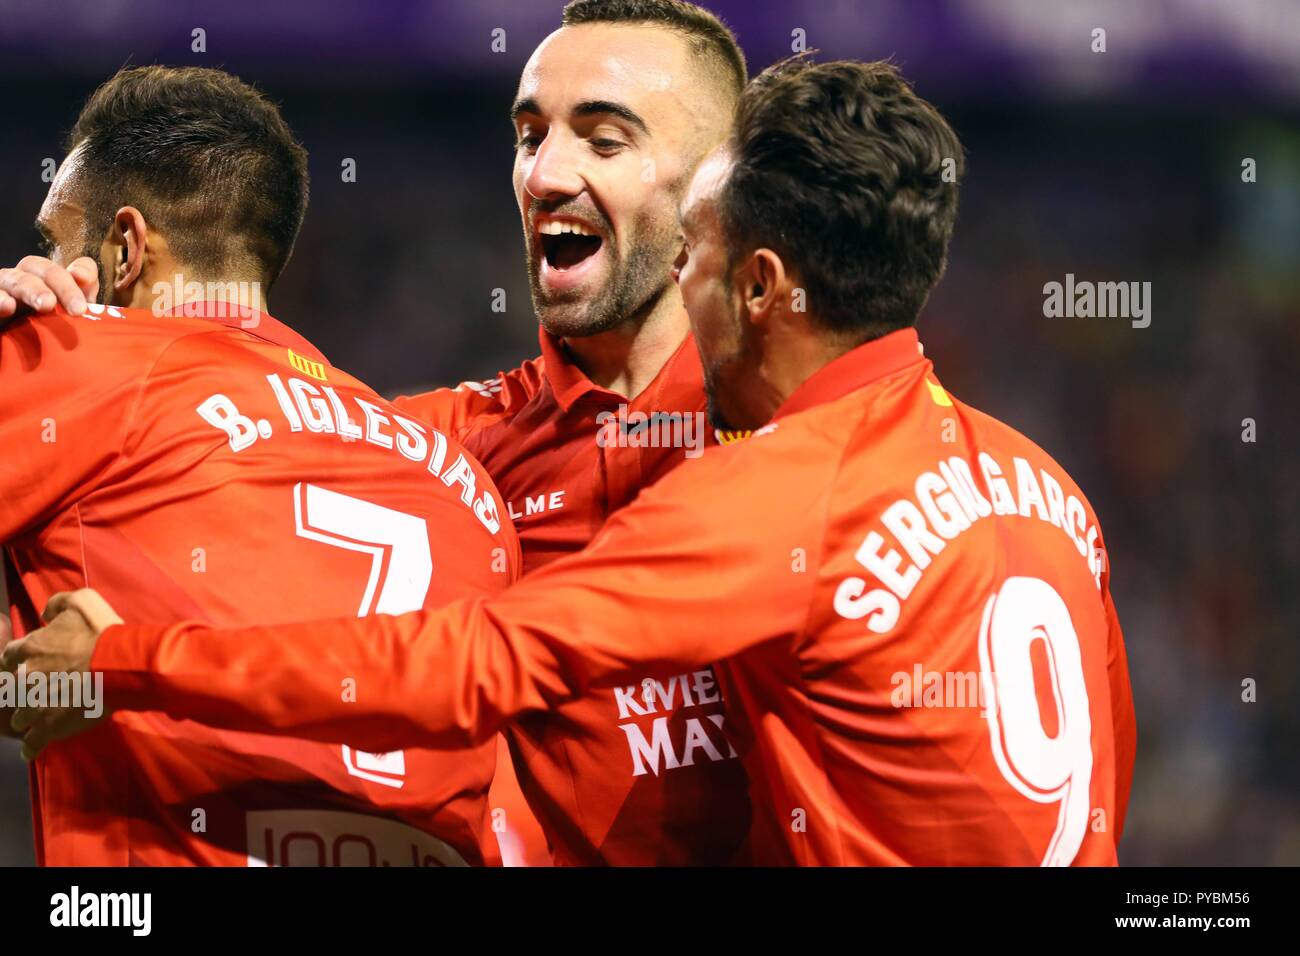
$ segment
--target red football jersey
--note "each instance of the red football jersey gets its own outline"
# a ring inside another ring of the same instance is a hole
[[[724,700],[708,662],[692,669],[645,668],[614,688],[603,688],[551,712],[527,715],[505,731],[522,791],[548,837],[556,865],[680,865],[746,863],[749,802],[744,770],[726,739]],[[525,575],[584,548],[612,513],[631,502],[642,489],[679,465],[700,457],[706,447],[741,435],[717,435],[707,422],[702,370],[693,339],[688,335],[652,382],[632,400],[594,384],[572,361],[560,340],[539,329],[541,356],[493,379],[397,400],[398,404],[464,442],[497,482],[520,536]]]
[[[729,735],[751,774],[755,859],[768,864],[1114,865],[1127,807],[1137,737],[1123,638],[1110,594],[1110,568],[1095,511],[1061,466],[1026,437],[947,394],[908,328],[852,350],[813,374],[754,436],[671,472],[611,518],[584,552],[540,568],[501,595],[400,616],[221,631],[186,625],[109,627],[99,641],[91,666],[104,669],[110,701],[246,728],[264,726],[294,701],[294,723],[313,732],[355,730],[368,747],[389,743],[382,721],[404,716],[431,746],[472,745],[511,719],[566,702],[655,666],[688,670],[715,660],[727,690]],[[379,689],[364,705],[341,705],[332,689],[346,672],[370,674]],[[324,634],[332,651],[323,667],[309,652]]]
[[[395,409],[268,315],[244,312],[225,319],[198,318],[224,308],[215,302],[174,317],[95,306],[82,318],[59,313],[16,321],[0,334],[0,534],[13,570],[9,588],[19,635],[38,625],[37,614],[54,592],[94,586],[134,621],[197,619],[221,626],[339,614],[397,613],[501,589],[518,574],[518,542],[491,479],[456,441]],[[357,749],[344,734],[328,744],[218,731],[155,714],[121,714],[81,738],[50,747],[31,770],[38,861],[46,864],[431,865],[482,862],[480,842],[488,837],[486,795],[496,760],[492,744],[458,755],[411,747],[378,753]],[[357,675],[342,679],[337,693],[364,701],[368,687]]]

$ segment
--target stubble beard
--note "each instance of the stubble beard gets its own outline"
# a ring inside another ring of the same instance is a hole
[[[540,324],[550,334],[557,337],[589,337],[608,331],[629,320],[644,314],[657,302],[671,281],[670,265],[675,255],[677,229],[655,228],[643,220],[634,229],[626,259],[620,255],[620,246],[611,234],[605,241],[606,247],[602,250],[611,266],[605,282],[594,294],[584,289],[560,294],[548,293],[540,284],[540,249],[534,252],[535,236],[529,238],[526,252],[532,302]]]
[[[742,407],[739,403],[741,386],[760,364],[756,341],[746,335],[746,325],[740,311],[731,316],[730,346],[726,353],[706,361],[702,355],[703,374],[709,420],[713,427],[722,431],[745,431],[759,426],[733,420],[723,409],[725,403],[734,412]],[[722,395],[729,395],[730,401],[724,403]]]
[[[89,257],[95,264],[99,283],[97,298],[94,304],[107,305],[106,297],[110,288],[107,273],[100,259],[100,248],[91,241],[87,239],[84,246],[75,258]]]

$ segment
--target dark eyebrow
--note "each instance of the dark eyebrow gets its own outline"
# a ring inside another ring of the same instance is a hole
[[[516,101],[512,106],[510,112],[510,116],[512,121],[516,120],[519,115],[523,113],[527,113],[540,115],[540,109],[535,99],[529,98],[525,98]]]
[[[582,101],[573,110],[574,116],[588,116],[606,114],[618,117],[635,127],[643,133],[648,134],[648,129],[642,118],[629,108],[613,101]]]
[[[648,127],[642,118],[631,109],[613,101],[594,100],[578,103],[572,113],[578,117],[584,117],[598,115],[611,115],[622,119],[644,133],[648,134]],[[510,111],[511,121],[516,121],[521,114],[530,114],[541,115],[540,105],[531,96],[515,101]]]
[[[581,102],[574,107],[573,112],[574,117],[585,117],[605,115],[613,116],[623,120],[644,134],[649,135],[649,130],[644,120],[633,110],[621,104],[612,101],[592,100]],[[519,116],[525,114],[542,115],[541,108],[535,99],[528,97],[515,101],[510,112],[512,122],[517,123]]]

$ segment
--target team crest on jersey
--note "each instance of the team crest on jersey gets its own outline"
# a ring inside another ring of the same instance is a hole
[[[729,430],[715,429],[715,436],[718,443],[724,445],[741,441],[749,437],[753,432],[749,430]]]
[[[286,349],[289,364],[294,368],[304,374],[323,382],[327,381],[326,368],[323,363],[311,360],[297,354],[291,349]]]

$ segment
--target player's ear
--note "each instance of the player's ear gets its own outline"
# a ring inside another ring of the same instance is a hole
[[[123,206],[115,215],[108,242],[109,247],[112,282],[116,300],[125,301],[130,299],[129,290],[145,270],[148,230],[144,217],[136,207]]]
[[[751,321],[760,324],[764,323],[780,309],[782,296],[788,293],[784,266],[778,254],[771,249],[759,248],[750,255],[737,276],[741,297]]]

